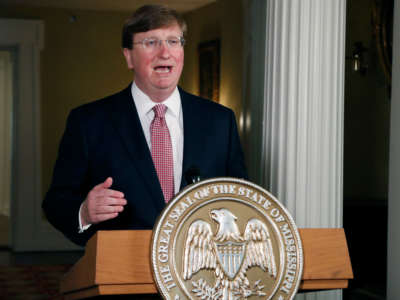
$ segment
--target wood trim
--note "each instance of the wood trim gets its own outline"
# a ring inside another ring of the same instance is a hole
[[[348,287],[348,280],[332,280],[326,279],[328,280],[302,280],[301,285],[300,283],[299,289],[300,291],[313,290],[320,290],[339,289],[343,289]]]
[[[156,286],[153,282],[152,284],[137,284],[131,285],[133,284],[123,285],[103,285],[99,286],[99,294],[102,295],[126,294],[154,294],[158,293]]]

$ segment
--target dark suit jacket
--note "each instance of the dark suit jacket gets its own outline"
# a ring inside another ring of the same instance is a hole
[[[156,219],[165,205],[163,196],[150,153],[131,94],[131,86],[114,95],[73,109],[68,118],[65,132],[61,142],[51,185],[42,206],[49,221],[75,243],[82,245],[98,230],[125,229],[152,229]],[[223,176],[246,178],[247,176],[234,115],[231,110],[218,104],[195,96],[180,90],[183,114],[184,136],[183,170],[181,188],[187,185],[183,175],[188,168],[195,165],[200,170],[202,179]],[[78,214],[80,206],[91,189],[111,175],[114,180],[111,188],[123,192],[128,203],[118,217],[92,226],[83,233],[78,233]]]

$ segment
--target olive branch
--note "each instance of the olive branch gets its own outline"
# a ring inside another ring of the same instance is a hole
[[[192,291],[197,297],[202,299],[209,300],[216,300],[220,299],[222,295],[222,291],[216,291],[215,289],[208,285],[206,281],[201,278],[197,282],[192,280],[192,284],[194,288]]]

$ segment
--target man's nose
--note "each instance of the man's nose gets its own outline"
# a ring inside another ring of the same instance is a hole
[[[163,40],[161,40],[159,46],[159,54],[161,57],[168,58],[170,55],[170,49],[168,45],[167,46],[167,41]]]

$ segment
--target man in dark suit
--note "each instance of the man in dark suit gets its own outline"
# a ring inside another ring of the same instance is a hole
[[[175,11],[164,6],[148,5],[138,9],[124,25],[122,43],[124,55],[128,66],[135,74],[134,82],[121,92],[103,99],[78,107],[70,113],[60,147],[51,185],[43,203],[43,209],[49,221],[75,243],[82,245],[98,230],[123,229],[152,229],[158,215],[172,196],[188,184],[184,174],[195,166],[200,172],[202,179],[221,176],[227,176],[243,178],[247,177],[234,114],[230,109],[187,93],[177,87],[183,66],[185,22]]]

